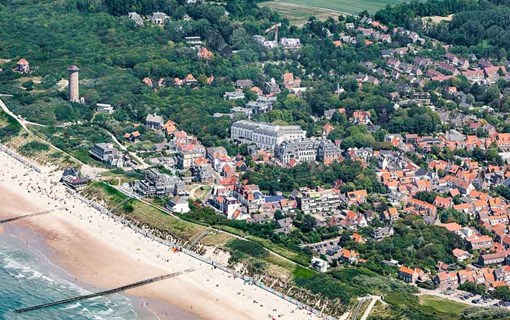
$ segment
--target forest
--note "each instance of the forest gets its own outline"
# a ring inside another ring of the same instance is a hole
[[[368,168],[363,168],[359,162],[351,160],[346,160],[341,163],[334,163],[330,166],[302,163],[292,168],[285,168],[273,166],[257,166],[251,171],[246,172],[244,176],[251,183],[259,185],[262,190],[265,190],[273,193],[277,191],[290,192],[300,187],[307,186],[313,188],[320,186],[334,186],[336,182],[342,183],[341,191],[345,192],[360,189],[365,189],[372,193],[384,193],[385,187],[378,180],[374,172]]]
[[[469,47],[469,52],[484,56],[495,56],[501,59],[507,59],[510,48],[510,1],[506,0],[429,0],[425,2],[413,1],[382,9],[374,15],[376,19],[391,26],[402,26],[441,41],[458,46],[455,50],[465,53]],[[434,16],[446,16],[453,14],[451,22],[444,21],[436,25],[425,22],[420,18]]]

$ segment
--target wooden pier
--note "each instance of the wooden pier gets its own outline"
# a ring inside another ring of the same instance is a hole
[[[95,293],[79,296],[44,304],[14,310],[15,313],[24,313],[36,310],[57,306],[67,304],[74,302],[88,299],[96,297],[104,296],[113,294],[127,290],[157,282],[171,278],[176,277],[182,274],[188,273],[193,271],[196,269],[191,268],[185,270],[152,278],[147,279],[126,285],[119,287]]]
[[[7,223],[12,222],[23,219],[37,216],[41,215],[48,214],[54,211],[55,210],[47,210],[43,211],[30,214],[23,215],[6,219],[0,220],[0,224],[4,224]]]

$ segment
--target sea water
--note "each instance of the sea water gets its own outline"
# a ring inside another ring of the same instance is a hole
[[[92,293],[91,289],[84,289],[85,285],[79,285],[69,276],[52,264],[43,254],[33,250],[27,250],[22,241],[4,234],[0,235],[0,319],[11,320],[26,320],[30,319],[45,320],[59,320],[106,319],[110,320],[139,319],[134,302],[128,298],[118,294],[105,297],[98,297],[68,304],[19,314],[12,312],[16,309],[27,307]]]

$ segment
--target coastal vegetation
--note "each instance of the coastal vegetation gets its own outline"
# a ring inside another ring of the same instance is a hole
[[[87,187],[85,194],[88,198],[92,199],[104,204],[115,214],[123,217],[140,227],[145,226],[153,230],[158,234],[165,235],[169,235],[181,241],[187,241],[203,232],[205,228],[199,225],[191,223],[181,220],[145,203],[135,199],[130,198],[110,185],[100,182],[95,182]]]
[[[11,138],[16,136],[21,132],[22,128],[20,124],[11,116],[0,110],[0,141],[3,143],[7,142]]]
[[[28,156],[32,156],[38,153],[48,151],[50,148],[48,144],[39,142],[37,141],[32,141],[21,146],[18,150],[22,155]]]
[[[30,158],[36,162],[55,165],[61,167],[67,166],[71,164],[75,165],[76,161],[70,156],[59,151],[50,144],[26,130],[22,126],[16,119],[6,113],[2,110],[0,110],[0,141],[21,154]]]

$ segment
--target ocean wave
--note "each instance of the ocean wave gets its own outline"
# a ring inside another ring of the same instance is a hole
[[[26,264],[24,264],[9,257],[3,259],[5,264],[3,268],[12,275],[13,275],[10,271],[16,271],[19,273],[14,274],[14,277],[21,278],[25,277],[30,280],[35,279],[41,279],[51,284],[55,284],[57,282]]]
[[[3,313],[2,310],[12,310],[21,305],[6,300],[7,297],[14,298],[23,306],[35,305],[47,301],[54,301],[73,296],[85,295],[92,292],[67,279],[53,272],[46,267],[48,261],[43,261],[20,248],[5,247],[0,244],[0,319],[17,320],[30,319],[9,313]],[[50,313],[42,312],[37,315],[37,319],[46,320],[64,319],[87,320],[91,319],[98,320],[129,320],[136,319],[137,315],[132,302],[129,298],[121,295],[115,295],[104,297],[97,297],[61,306]]]
[[[76,309],[84,306],[81,303],[77,302],[70,304],[60,309],[64,311],[65,310],[71,310]]]

